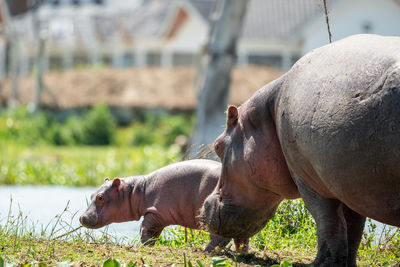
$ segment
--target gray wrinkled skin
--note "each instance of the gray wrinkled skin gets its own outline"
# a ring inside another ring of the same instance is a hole
[[[218,189],[206,199],[202,212],[202,221],[212,232],[217,233],[223,228],[228,237],[230,230],[234,235],[238,230],[228,224],[229,218],[221,218],[224,214],[223,208],[224,196],[229,196],[229,201],[245,215],[245,209],[251,210],[253,215],[243,218],[234,218],[239,225],[245,222],[249,224],[254,213],[263,214],[267,209],[270,216],[283,198],[295,198],[301,196],[317,223],[318,253],[312,266],[355,266],[357,253],[366,217],[400,227],[400,38],[371,35],[356,35],[317,49],[304,56],[283,76],[261,89],[238,109],[229,107],[226,131],[215,141],[215,148],[223,163],[222,172]],[[298,191],[293,190],[286,174],[280,170],[286,168],[279,158],[282,152],[290,178],[297,186]],[[259,227],[259,221],[254,221],[255,228]],[[276,141],[273,132],[277,135]]]

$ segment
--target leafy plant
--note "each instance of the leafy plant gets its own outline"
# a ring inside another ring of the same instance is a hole
[[[121,265],[119,261],[115,259],[110,259],[112,258],[108,259],[103,263],[103,267],[120,267]]]
[[[1,113],[0,120],[0,138],[4,140],[14,140],[18,143],[28,145],[32,145],[40,143],[47,143],[48,130],[54,123],[54,119],[49,115],[43,112],[39,112],[34,114],[29,112],[27,108],[23,107],[17,107],[19,108],[7,110]]]
[[[226,262],[226,258],[222,257],[213,257],[212,260],[212,266],[215,267],[232,267],[232,265],[230,263]]]
[[[100,104],[91,109],[84,119],[84,143],[91,145],[108,145],[113,143],[115,136],[116,125],[115,121],[106,105]]]
[[[270,267],[293,267],[293,266],[290,262],[286,261],[282,261],[284,262],[281,262],[281,264],[275,264]]]

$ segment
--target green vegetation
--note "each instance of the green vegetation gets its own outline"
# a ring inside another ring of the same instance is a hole
[[[176,145],[166,148],[155,144],[137,148],[133,147],[117,147],[113,146],[109,147],[51,147],[45,146],[29,147],[13,145],[5,145],[0,147],[0,184],[43,184],[81,186],[102,184],[105,177],[123,177],[148,173],[172,162],[175,162],[181,158],[180,148]]]
[[[73,116],[63,121],[58,121],[52,114],[44,112],[30,114],[26,108],[0,112],[0,184],[50,184],[80,186],[102,184],[104,177],[121,177],[146,173],[182,159],[185,143],[193,128],[193,116],[146,113],[126,127],[118,127],[106,106],[100,105],[78,116]],[[88,229],[72,229],[71,223],[75,218],[64,211],[55,217],[55,226],[50,224],[39,231],[29,223],[29,219],[24,214],[0,216],[0,267],[5,263],[26,266],[52,266],[60,264],[66,266],[153,266],[229,266],[302,266],[312,261],[316,253],[317,244],[315,223],[301,200],[283,201],[274,217],[261,232],[254,236],[250,242],[250,253],[237,254],[233,252],[233,244],[210,255],[201,252],[209,240],[208,233],[181,227],[166,228],[154,247],[143,247],[138,241],[138,237],[117,240],[105,230],[100,237]],[[400,261],[400,232],[398,228],[385,227],[383,233],[370,222],[360,246],[358,262],[359,266],[392,266]],[[69,234],[59,236],[60,230]]]
[[[98,185],[102,183],[105,177],[123,177],[148,173],[168,164],[183,159],[184,144],[174,142],[179,139],[186,141],[190,135],[193,124],[193,117],[182,115],[162,115],[148,114],[143,118],[124,128],[117,128],[116,124],[107,107],[99,105],[81,116],[73,116],[62,122],[56,121],[54,117],[48,113],[41,112],[34,114],[30,114],[25,107],[0,113],[0,184],[49,184],[83,186],[88,185]]]
[[[37,145],[71,146],[78,145],[95,145],[140,146],[156,144],[164,147],[169,146],[175,142],[177,137],[190,136],[194,123],[193,116],[187,115],[171,115],[165,114],[147,113],[141,118],[133,122],[130,126],[117,128],[116,123],[108,108],[101,104],[83,113],[79,116],[75,115],[62,122],[57,121],[52,113],[40,111],[33,114],[25,107],[0,112],[0,140],[3,142],[28,146]]]
[[[176,227],[166,228],[154,247],[144,247],[138,242],[138,238],[116,239],[104,230],[100,236],[94,234],[93,230],[83,229],[72,231],[70,223],[74,218],[68,217],[67,208],[60,214],[55,217],[53,226],[48,226],[39,231],[30,228],[26,217],[21,213],[16,216],[10,215],[0,221],[0,258],[7,263],[20,264],[33,264],[30,266],[53,266],[57,264],[87,266],[118,266],[124,264],[128,266],[169,266],[173,264],[183,266],[302,266],[311,262],[315,256],[317,243],[314,223],[301,200],[283,201],[274,217],[262,231],[250,240],[250,253],[239,254],[234,252],[232,242],[224,249],[220,249],[211,254],[206,254],[201,252],[209,240],[207,232]],[[360,247],[358,262],[359,266],[394,266],[400,259],[400,234],[397,228],[391,227],[384,230],[384,235],[375,242],[370,241],[372,236],[381,235],[371,223],[368,232],[364,236]],[[60,229],[70,232],[64,235],[59,236]]]

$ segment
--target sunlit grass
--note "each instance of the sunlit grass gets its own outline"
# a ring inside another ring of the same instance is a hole
[[[168,164],[180,160],[181,154],[180,148],[176,145],[172,145],[167,148],[160,146],[156,144],[137,147],[115,147],[111,146],[103,147],[87,147],[83,146],[75,147],[64,147],[36,146],[32,147],[4,144],[0,145],[0,184],[38,184],[82,186],[89,185],[98,185],[102,183],[105,177],[123,177],[148,173]]]
[[[211,254],[206,254],[201,251],[209,241],[208,233],[203,231],[188,229],[181,227],[170,227],[166,228],[154,247],[145,247],[140,244],[138,236],[126,237],[117,239],[104,228],[95,232],[84,228],[74,229],[71,225],[77,214],[71,214],[67,207],[63,210],[47,225],[38,228],[30,223],[29,218],[21,213],[15,215],[10,213],[4,217],[0,218],[0,258],[10,264],[36,264],[40,263],[49,265],[64,264],[84,266],[101,265],[106,261],[115,259],[121,264],[163,266],[175,264],[182,266],[247,266],[268,266],[281,263],[284,267],[291,263],[295,266],[302,266],[311,262],[315,256],[317,245],[314,222],[301,201],[284,201],[274,217],[263,230],[251,239],[249,253],[236,254],[233,250],[232,242],[224,249],[219,249]],[[400,234],[398,228],[390,227],[385,227],[382,233],[372,226],[364,235],[358,254],[358,266],[396,266],[400,257]],[[380,236],[379,240],[371,241],[376,236]]]

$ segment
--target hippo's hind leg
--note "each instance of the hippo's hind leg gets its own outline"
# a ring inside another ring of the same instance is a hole
[[[217,247],[223,248],[229,243],[231,239],[229,238],[225,238],[217,235],[211,234],[210,235],[210,241],[206,248],[205,247],[204,252],[211,252]]]
[[[150,245],[150,246],[154,245],[161,233],[164,227],[160,222],[156,215],[152,214],[153,213],[149,213],[144,216],[144,219],[141,225],[140,231],[141,237],[141,243],[144,245]]]
[[[339,200],[326,198],[313,191],[306,185],[299,180],[296,180],[300,193],[307,207],[310,211],[316,222],[317,226],[318,248],[317,257],[311,266],[355,266],[355,262],[357,251],[361,238],[363,228],[366,218],[351,210],[341,202]]]
[[[361,242],[362,235],[365,224],[366,217],[361,215],[347,207],[348,206],[343,205],[343,211],[346,221],[347,229],[347,233],[348,251],[347,266],[356,266],[356,257],[360,242]]]

